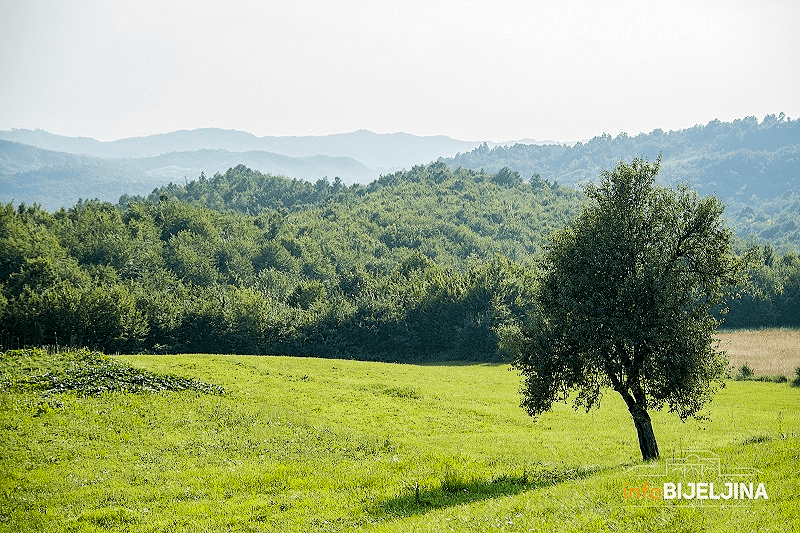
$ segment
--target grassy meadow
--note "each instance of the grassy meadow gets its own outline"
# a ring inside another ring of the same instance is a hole
[[[0,532],[125,531],[136,532],[363,531],[800,531],[800,389],[785,383],[728,380],[706,410],[711,420],[683,422],[664,411],[652,413],[663,462],[689,449],[716,453],[725,468],[755,468],[752,481],[764,483],[769,499],[716,502],[623,499],[624,488],[642,483],[632,469],[641,464],[634,426],[620,398],[609,392],[598,411],[576,412],[562,403],[534,422],[519,406],[519,376],[506,365],[406,365],[309,358],[208,355],[152,356],[116,356],[99,374],[104,386],[88,391],[63,385],[77,373],[74,361],[62,362],[54,355],[7,353],[0,357]],[[115,391],[114,372],[137,385]],[[222,386],[223,394],[204,383]]]

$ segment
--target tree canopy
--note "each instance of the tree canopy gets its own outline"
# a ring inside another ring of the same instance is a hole
[[[522,406],[534,417],[550,409],[552,403],[573,397],[575,407],[593,408],[608,387],[622,395],[636,427],[643,460],[658,458],[658,449],[648,411],[666,406],[683,420],[697,415],[723,377],[727,360],[715,345],[714,334],[720,322],[710,311],[724,300],[727,290],[737,284],[743,263],[732,252],[732,234],[721,219],[723,207],[715,197],[699,198],[696,192],[684,188],[670,189],[653,185],[661,163],[635,159],[631,164],[619,163],[614,170],[601,173],[601,183],[585,187],[590,203],[570,225],[556,232],[545,249],[533,317],[523,330],[514,364],[524,375]]]
[[[117,205],[86,200],[51,213],[35,205],[0,205],[0,344],[8,347],[69,344],[111,351],[270,353],[406,361],[449,359],[499,361],[498,333],[506,322],[521,320],[531,310],[535,262],[546,236],[576,216],[587,200],[580,192],[534,176],[527,181],[509,168],[495,174],[474,170],[452,170],[440,162],[386,175],[365,187],[321,179],[314,183],[267,175],[239,165],[215,176],[157,189],[148,198],[124,196]],[[737,301],[727,318],[740,327],[799,326],[800,258],[791,253],[782,256],[765,244],[762,263],[750,273],[759,286],[759,294]]]
[[[346,186],[338,180],[309,182],[267,175],[237,165],[224,174],[155,190],[149,198],[123,197],[118,205],[86,200],[51,214],[36,206],[2,206],[0,214],[0,343],[9,346],[66,343],[113,351],[268,353],[407,361],[441,359],[498,360],[496,328],[505,317],[525,315],[530,260],[543,235],[561,224],[580,208],[580,195],[574,190],[525,181],[509,170],[497,176],[477,171],[451,171],[442,162],[388,175],[367,186]]]

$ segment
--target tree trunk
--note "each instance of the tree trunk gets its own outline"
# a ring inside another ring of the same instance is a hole
[[[626,404],[633,419],[637,432],[640,449],[644,461],[651,461],[659,458],[659,452],[650,417],[646,409],[639,405],[627,390],[618,390]]]
[[[659,452],[650,417],[646,410],[637,407],[634,411],[630,411],[637,431],[640,449],[644,461],[651,461],[659,458]]]

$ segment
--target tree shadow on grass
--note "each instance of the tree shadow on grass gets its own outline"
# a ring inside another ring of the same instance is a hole
[[[526,491],[552,486],[562,483],[591,476],[610,467],[589,467],[587,468],[565,468],[526,472],[518,476],[501,475],[488,480],[472,478],[468,480],[459,474],[451,471],[446,472],[437,487],[423,487],[419,483],[407,484],[398,496],[376,503],[367,510],[374,516],[390,515],[398,517],[406,517],[426,513],[432,510],[499,497],[516,495]]]

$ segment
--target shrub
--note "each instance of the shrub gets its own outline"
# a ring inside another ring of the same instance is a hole
[[[754,375],[754,371],[745,363],[740,367],[738,375],[736,376],[736,380],[743,380],[752,379]]]
[[[764,375],[757,378],[758,381],[766,382],[779,383],[784,383],[788,382],[788,378],[784,375],[778,375],[772,376],[768,375]]]
[[[796,377],[792,380],[791,385],[793,387],[800,387],[800,367],[797,367],[795,371],[796,375]]]

